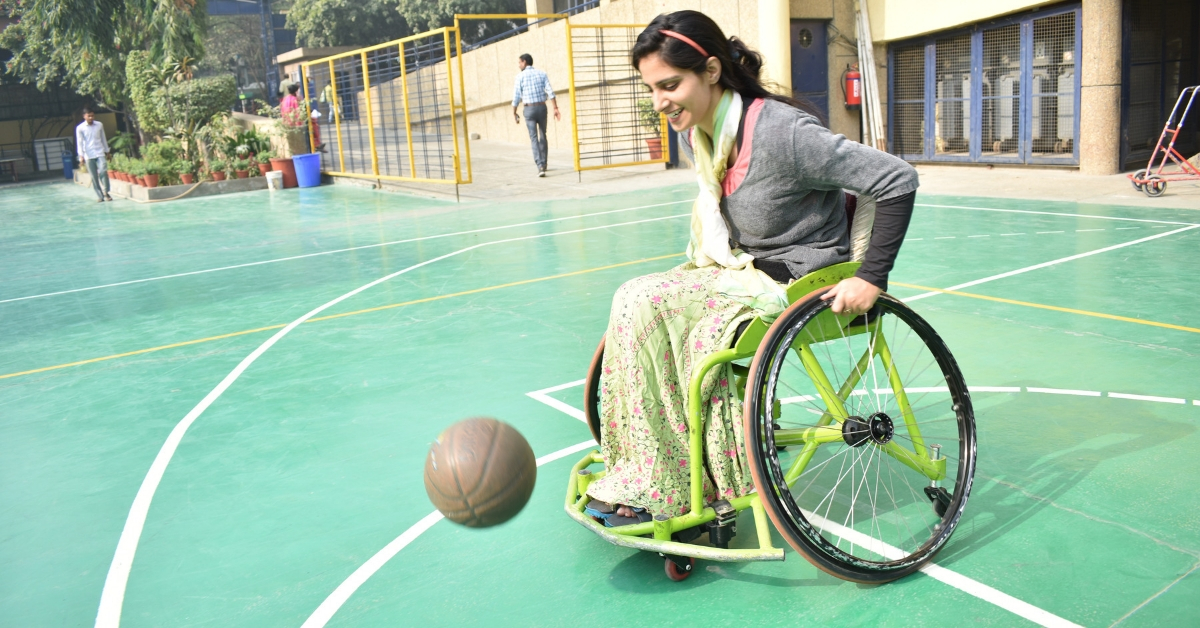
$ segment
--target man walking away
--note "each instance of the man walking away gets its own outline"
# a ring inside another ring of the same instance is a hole
[[[98,197],[98,202],[109,201],[113,200],[109,194],[110,186],[107,170],[107,160],[110,150],[102,124],[95,121],[95,114],[92,108],[84,106],[83,111],[83,122],[76,127],[75,140],[80,163],[85,165],[90,176],[93,188]]]
[[[520,124],[520,117],[517,113],[517,104],[524,101],[524,114],[539,178],[546,174],[548,146],[546,133],[547,119],[546,101],[553,103],[555,120],[560,120],[561,116],[554,93],[546,73],[533,67],[532,57],[527,52],[519,57],[518,66],[520,70],[516,78],[513,102],[513,112],[516,123]]]

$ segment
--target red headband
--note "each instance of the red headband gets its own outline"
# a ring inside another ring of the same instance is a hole
[[[679,40],[691,46],[707,59],[710,56],[703,48],[694,41],[688,37],[679,33],[670,30],[662,29],[659,32],[665,35]]]

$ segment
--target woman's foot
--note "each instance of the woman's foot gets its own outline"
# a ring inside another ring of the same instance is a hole
[[[632,507],[625,505],[620,505],[616,505],[615,514],[622,517],[629,517],[636,518],[637,514]]]

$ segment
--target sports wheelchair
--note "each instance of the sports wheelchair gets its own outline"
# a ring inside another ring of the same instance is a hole
[[[768,518],[786,543],[818,568],[837,577],[861,583],[884,583],[917,571],[944,547],[960,520],[971,489],[976,457],[976,433],[970,394],[953,356],[933,328],[900,300],[884,292],[870,312],[854,317],[834,314],[821,294],[856,271],[860,262],[847,262],[818,270],[790,283],[787,289],[789,306],[770,324],[757,317],[741,330],[730,348],[708,355],[691,374],[688,419],[691,510],[678,516],[658,514],[651,521],[610,528],[586,513],[588,485],[604,475],[604,457],[593,449],[571,469],[564,508],[572,518],[611,544],[660,553],[668,577],[679,582],[692,573],[696,558],[723,562],[784,560],[784,550],[773,546]],[[744,496],[707,502],[703,494],[705,416],[701,414],[700,385],[715,368],[733,375],[742,402],[745,447],[755,490]],[[585,382],[585,414],[593,437],[600,443],[600,384],[604,347],[603,339],[594,354]],[[758,547],[742,547],[735,539],[739,512],[751,509]]]

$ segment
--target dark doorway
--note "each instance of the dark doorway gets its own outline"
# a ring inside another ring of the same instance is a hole
[[[1145,167],[1182,88],[1200,83],[1197,66],[1200,61],[1200,9],[1193,0],[1126,0],[1123,4],[1124,52],[1123,56],[1121,162],[1126,170]],[[1176,148],[1189,157],[1200,149],[1200,119],[1193,110],[1176,142]]]
[[[817,20],[791,20],[791,74],[793,91],[796,97],[810,104],[820,115],[823,122],[828,122],[829,110],[828,56],[826,22]]]

